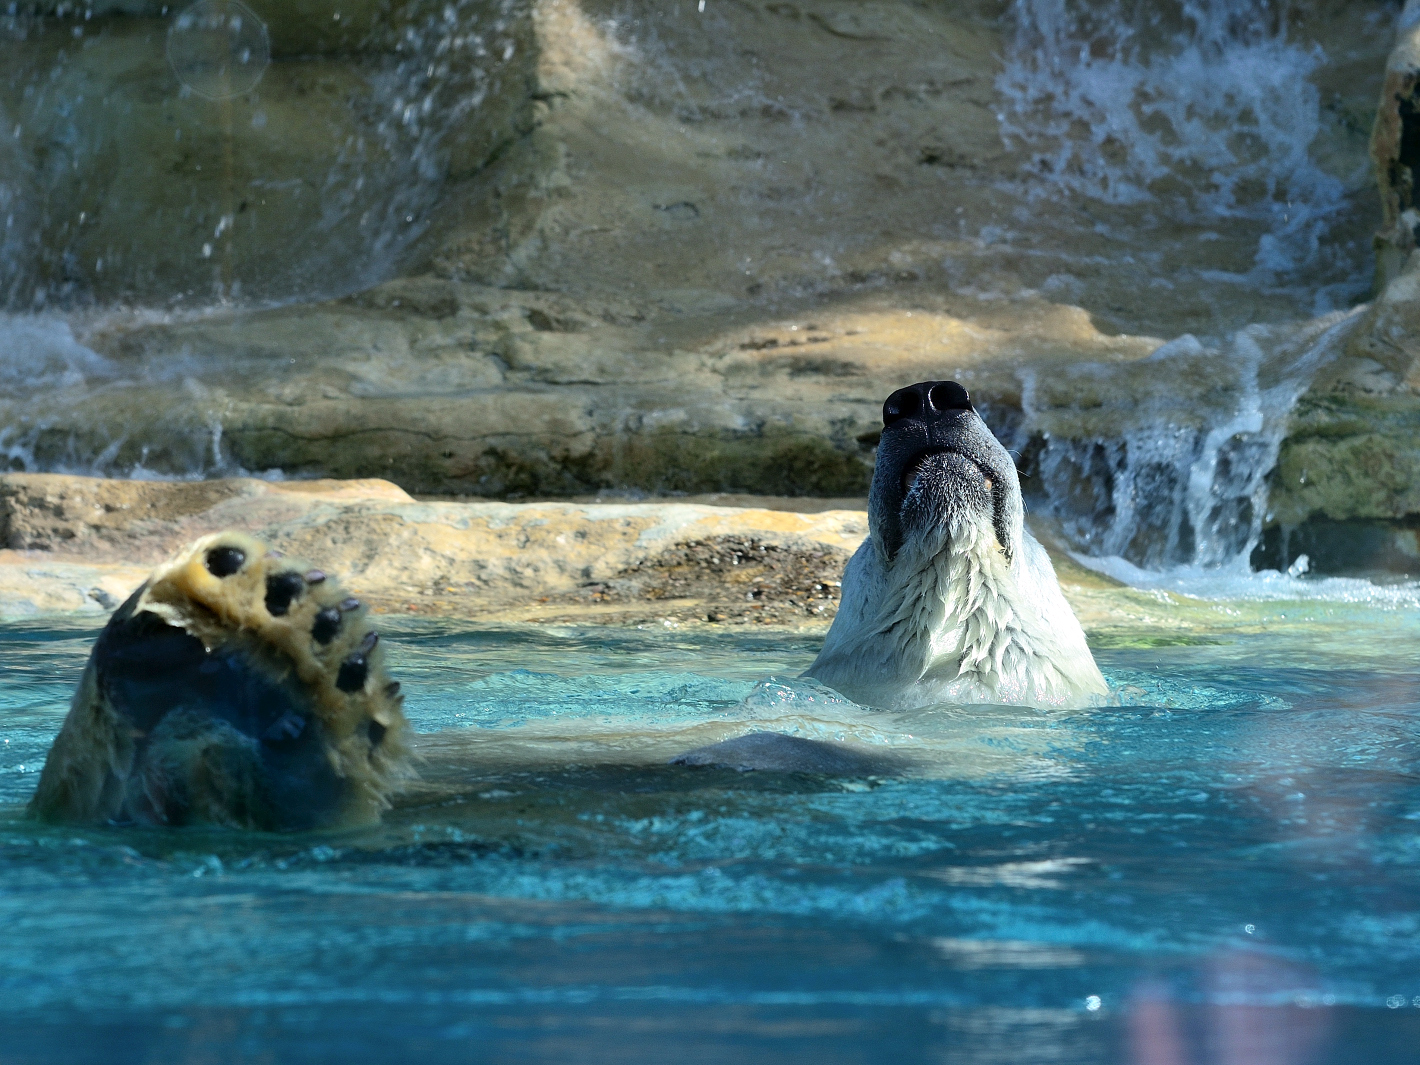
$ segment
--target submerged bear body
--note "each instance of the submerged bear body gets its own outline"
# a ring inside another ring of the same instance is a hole
[[[96,642],[65,722],[48,756],[29,812],[42,820],[172,825],[207,824],[270,830],[325,827],[372,822],[409,769],[409,754],[398,686],[384,674],[381,650],[361,604],[320,571],[282,558],[249,537],[228,533],[200,539],[162,567],[117,610]]]
[[[896,391],[885,403],[883,432],[869,500],[870,535],[846,566],[840,607],[821,652],[806,674],[864,705],[887,709],[908,709],[939,703],[1002,703],[1056,708],[1097,703],[1108,690],[1087,646],[1084,633],[1062,593],[1046,552],[1024,527],[1024,512],[1015,464],[973,408],[966,390],[954,382],[926,382]]]

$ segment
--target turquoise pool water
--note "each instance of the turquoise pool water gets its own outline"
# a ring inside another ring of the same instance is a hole
[[[1097,651],[1122,704],[1071,715],[994,707],[874,715],[790,679],[811,661],[818,639],[743,631],[498,628],[391,620],[386,633],[427,758],[423,783],[376,829],[317,837],[36,827],[20,816],[97,628],[56,622],[0,625],[0,1062],[453,1061],[582,1062],[1117,1062],[1138,1065],[1420,1061],[1420,596],[1394,588],[1382,594],[1241,604],[1198,643]],[[729,733],[744,719],[809,736],[845,736],[914,756],[919,767],[903,778],[848,779],[665,766],[670,753]]]

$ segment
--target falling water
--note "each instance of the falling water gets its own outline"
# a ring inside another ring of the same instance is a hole
[[[1321,127],[1321,95],[1309,80],[1326,58],[1321,47],[1288,39],[1286,6],[1276,0],[1183,0],[1162,4],[1017,0],[1015,34],[997,87],[1003,97],[1002,132],[1008,143],[1028,148],[1040,198],[1065,192],[1201,230],[1247,223],[1259,234],[1251,271],[1234,275],[1208,274],[1208,280],[1271,288],[1322,274],[1337,279],[1315,292],[1316,314],[1350,303],[1367,285],[1365,272],[1325,239],[1346,191],[1342,182],[1315,163],[1310,150]],[[1353,318],[1334,314],[1298,331],[1252,326],[1218,342],[1185,335],[1164,345],[1140,366],[1082,365],[1049,383],[1026,377],[1021,445],[1035,440],[1036,494],[1080,553],[1152,569],[1191,566],[1245,569],[1266,517],[1267,486],[1293,405]]]
[[[90,19],[79,5],[66,5],[44,18],[0,6],[0,45],[26,43],[0,72],[0,309],[20,311],[122,301],[147,306],[202,306],[213,301],[270,303],[334,297],[387,280],[430,223],[434,206],[450,174],[477,165],[496,145],[460,143],[473,125],[467,120],[516,77],[524,3],[417,0],[348,45],[355,58],[342,61],[340,74],[321,56],[285,57],[229,94],[198,82],[215,76],[187,53],[215,47],[178,19],[158,18],[158,4],[135,18]],[[169,188],[164,196],[142,197],[132,183],[145,178]],[[252,35],[252,13],[248,19],[231,19],[232,34]],[[275,231],[287,241],[280,256],[268,254]],[[137,200],[152,201],[146,215],[129,214]],[[244,39],[231,42],[234,56],[247,55]]]
[[[1004,102],[999,118],[1006,141],[1029,148],[1033,168],[1042,179],[1036,195],[1049,196],[1060,188],[1114,205],[1138,205],[1176,222],[1223,226],[1238,219],[1263,225],[1251,271],[1234,277],[1238,284],[1282,285],[1321,263],[1347,268],[1324,238],[1346,191],[1341,181],[1321,168],[1309,153],[1321,127],[1321,94],[1309,80],[1326,58],[1321,46],[1292,42],[1287,35],[1286,5],[1278,0],[1178,0],[1157,5],[1120,0],[1085,5],[1066,0],[1016,0],[1016,31],[997,85]],[[1315,297],[1319,314],[1361,293],[1353,276],[1322,289]]]
[[[1246,570],[1266,518],[1268,476],[1276,463],[1290,412],[1320,367],[1333,358],[1359,318],[1359,312],[1335,312],[1300,328],[1251,326],[1212,346],[1186,334],[1133,365],[1082,363],[1044,383],[1033,371],[1023,375],[1024,420],[1017,442],[1028,448],[1034,440],[1036,473],[1029,487],[1083,555],[1119,559],[1146,570],[1190,566]]]

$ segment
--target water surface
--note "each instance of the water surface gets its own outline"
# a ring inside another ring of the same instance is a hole
[[[0,1061],[219,1061],[939,1061],[1188,1063],[1411,1062],[1420,1043],[1420,608],[1393,590],[1356,602],[1295,599],[1235,604],[1250,624],[1165,647],[1101,647],[1097,655],[1122,704],[1070,715],[996,706],[875,715],[788,680],[811,661],[819,638],[740,630],[494,628],[453,622],[391,622],[392,662],[426,753],[424,780],[377,829],[317,835],[39,828],[20,815],[96,630],[86,623],[40,622],[0,626],[0,917],[6,929],[0,973]],[[744,729],[743,719],[819,737],[837,735],[915,755],[920,768],[903,777],[851,779],[664,766],[667,751]]]

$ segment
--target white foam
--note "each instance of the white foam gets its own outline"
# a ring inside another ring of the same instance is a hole
[[[1306,578],[1274,570],[1250,572],[1244,563],[1221,567],[1190,565],[1173,567],[1163,570],[1146,570],[1118,556],[1098,557],[1071,552],[1071,557],[1084,566],[1135,588],[1165,591],[1195,599],[1214,601],[1308,601],[1359,604],[1395,609],[1420,609],[1420,581],[1375,584],[1363,579],[1338,577]]]
[[[0,470],[59,473],[144,480],[192,480],[217,477],[254,476],[275,480],[285,477],[280,469],[256,473],[245,469],[223,448],[221,417],[215,412],[190,432],[189,461],[179,468],[155,469],[148,466],[149,448],[140,448],[137,461],[121,459],[130,438],[124,434],[85,443],[72,436],[59,452],[52,440],[46,440],[50,424],[27,401],[48,399],[71,390],[78,394],[95,386],[120,387],[134,376],[158,381],[178,379],[194,368],[182,356],[165,361],[155,375],[153,367],[122,367],[90,348],[80,338],[85,327],[100,330],[118,325],[126,329],[157,321],[177,321],[180,316],[163,312],[118,310],[90,316],[87,322],[81,314],[66,319],[50,313],[0,314],[0,394],[14,402],[8,412],[11,420],[0,423]],[[189,319],[213,312],[201,311],[181,316]]]
[[[12,393],[23,390],[30,393],[80,386],[93,381],[111,379],[116,372],[112,363],[77,340],[69,322],[57,316],[42,314],[0,314],[0,386]]]

